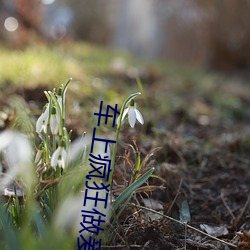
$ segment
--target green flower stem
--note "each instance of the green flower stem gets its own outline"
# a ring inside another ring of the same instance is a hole
[[[63,86],[62,93],[62,127],[66,126],[65,125],[65,101],[66,97],[65,99],[67,89],[70,82],[71,82],[72,78],[70,78],[67,83]]]
[[[112,189],[112,178],[114,170],[115,160],[117,149],[118,140],[121,126],[122,120],[122,116],[124,112],[126,105],[133,99],[137,96],[141,94],[142,93],[138,92],[133,94],[132,94],[128,97],[127,98],[124,102],[121,109],[120,116],[118,118],[118,123],[116,131],[116,135],[115,140],[116,142],[113,149],[111,163],[111,175],[109,180],[108,183],[111,184],[111,191]]]
[[[52,141],[53,153],[56,149],[56,135],[52,135]]]
[[[66,128],[64,126],[63,128],[63,136],[65,143],[64,147],[65,147],[66,150],[68,150],[71,142],[69,133],[68,132]]]
[[[60,124],[59,127],[59,135],[62,136],[63,134],[63,129],[62,131],[63,125],[64,121],[63,123],[62,111],[55,95],[53,92],[50,91],[48,92],[56,107],[58,112],[59,112],[58,116],[59,115],[60,122],[58,123]]]
[[[52,102],[50,97],[49,99],[49,95],[48,92],[44,91],[46,92],[44,92],[49,102],[48,104],[49,106],[49,114],[46,132],[45,137],[45,151],[46,159],[46,163],[47,165],[50,161],[50,149],[51,151],[50,144],[50,137],[48,132],[50,129],[50,117],[52,110]]]

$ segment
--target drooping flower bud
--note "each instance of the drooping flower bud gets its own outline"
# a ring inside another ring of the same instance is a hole
[[[50,129],[52,134],[54,135],[58,134],[59,128],[60,123],[59,120],[58,114],[56,108],[53,106],[51,113],[50,120]]]
[[[130,102],[130,103],[129,107],[125,109],[122,117],[122,121],[124,119],[127,114],[128,116],[128,120],[131,127],[134,128],[136,121],[137,120],[142,124],[144,124],[144,120],[142,115],[139,110],[135,107],[135,103],[133,98]]]
[[[65,149],[64,141],[61,141],[58,147],[54,152],[52,155],[51,160],[51,165],[55,170],[57,166],[63,169],[64,169],[66,164],[67,158],[67,153]]]
[[[43,131],[45,133],[47,132],[47,128],[49,116],[49,104],[47,103],[44,107],[42,114],[41,114],[36,123],[36,131],[37,133],[41,133]]]

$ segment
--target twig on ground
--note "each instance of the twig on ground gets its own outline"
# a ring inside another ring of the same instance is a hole
[[[248,197],[246,202],[240,214],[235,218],[233,222],[235,226],[238,225],[238,224],[244,215],[249,205],[250,201],[250,194],[248,194]]]
[[[115,246],[102,246],[102,248],[112,248],[116,249],[117,248],[124,248],[128,246],[126,245],[117,245]],[[143,246],[141,245],[129,245],[129,247],[137,248],[141,248]]]
[[[171,212],[172,208],[175,203],[179,193],[180,193],[181,185],[182,187],[182,181],[184,180],[181,179],[179,184],[178,189],[174,198],[166,214],[169,214]]]
[[[144,209],[151,212],[162,216],[168,219],[184,226],[185,228],[185,226],[190,229],[200,233],[212,239],[220,242],[229,246],[233,248],[237,248],[237,246],[233,244],[220,239],[210,235],[200,230],[189,225],[185,222],[182,222],[172,218],[172,217],[165,215],[152,209],[139,205],[133,204],[135,203],[131,203],[127,205],[138,207],[136,208]]]
[[[224,192],[225,191],[222,191],[220,196],[223,203],[226,208],[231,216],[234,222],[236,219],[236,218],[232,211],[228,205],[225,199]]]

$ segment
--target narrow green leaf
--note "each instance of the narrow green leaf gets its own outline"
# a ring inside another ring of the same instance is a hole
[[[123,212],[126,207],[126,206],[132,197],[133,195],[133,194],[132,192],[124,203],[123,205],[119,210],[119,211],[112,222],[113,226],[114,225],[120,216],[122,212]]]
[[[144,183],[146,182],[149,177],[150,177],[154,170],[154,168],[151,168],[143,175],[139,178],[132,184],[121,193],[117,199],[113,202],[112,207],[114,211],[121,205],[123,201],[129,197],[132,193]]]
[[[62,94],[64,97],[65,95],[69,84],[72,80],[72,79],[71,77],[63,87]]]
[[[183,222],[190,222],[191,218],[189,206],[187,200],[183,200],[181,203],[181,207],[179,212],[180,214],[180,221]]]
[[[137,174],[140,170],[142,165],[141,166],[141,161],[140,152],[137,154],[136,165],[135,170]]]
[[[8,222],[8,217],[7,213],[3,212],[2,208],[1,210],[0,208],[0,228],[2,228],[3,233],[5,240],[6,246],[6,250],[13,250],[13,249],[17,250],[21,250],[21,248],[17,233],[13,230],[15,229],[11,227],[9,221]]]
[[[42,216],[38,211],[34,211],[33,218],[35,224],[38,232],[38,234],[40,237],[44,236],[45,231],[46,227],[45,229],[45,224],[44,220]]]

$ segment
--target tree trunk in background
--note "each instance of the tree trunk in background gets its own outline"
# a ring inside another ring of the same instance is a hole
[[[246,0],[236,1],[238,0],[219,0],[221,1],[212,0],[210,2],[211,16],[210,20],[205,26],[209,35],[209,41],[208,48],[210,52],[209,56],[207,60],[210,67],[220,70],[226,71],[237,70],[243,70],[247,69],[250,65],[250,5],[250,1]]]

